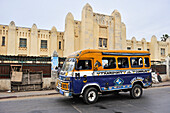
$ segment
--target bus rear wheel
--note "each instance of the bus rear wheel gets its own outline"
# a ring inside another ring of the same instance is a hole
[[[141,85],[137,84],[135,84],[130,91],[130,94],[131,98],[136,99],[140,98],[142,95],[143,91]]]
[[[98,92],[96,88],[92,87],[91,87],[87,89],[86,89],[84,93],[83,94],[83,99],[85,103],[90,104],[95,103],[98,99]]]

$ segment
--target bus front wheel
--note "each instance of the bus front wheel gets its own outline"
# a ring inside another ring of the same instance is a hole
[[[141,85],[137,84],[135,84],[130,91],[130,95],[132,98],[137,99],[141,97],[143,92],[142,89]]]
[[[92,87],[91,87],[87,89],[86,89],[84,93],[83,94],[83,99],[85,103],[90,104],[95,103],[98,99],[98,92],[96,88]]]

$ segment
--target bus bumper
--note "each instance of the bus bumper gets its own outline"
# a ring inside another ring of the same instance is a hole
[[[64,96],[68,97],[72,96],[72,93],[68,91],[63,90],[58,88],[56,88],[56,91],[63,95]]]

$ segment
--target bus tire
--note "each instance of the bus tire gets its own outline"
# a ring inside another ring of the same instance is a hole
[[[86,104],[90,104],[95,103],[98,99],[98,92],[96,88],[92,87],[88,88],[87,88],[83,94],[83,99]]]
[[[130,94],[131,98],[136,99],[140,98],[142,95],[143,91],[141,85],[137,84],[135,84],[130,91]]]

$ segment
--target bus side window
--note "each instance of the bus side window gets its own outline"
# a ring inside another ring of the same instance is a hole
[[[79,60],[78,62],[78,66],[77,66],[79,70],[87,70],[92,69],[91,60]]]
[[[102,65],[103,69],[111,69],[116,68],[116,62],[115,58],[102,58]]]
[[[118,58],[118,67],[121,68],[129,68],[129,65],[128,58]]]
[[[150,66],[149,62],[149,58],[145,57],[144,60],[145,67],[149,67]]]
[[[141,57],[132,57],[131,59],[130,57],[131,65],[132,68],[143,67],[143,61]]]

